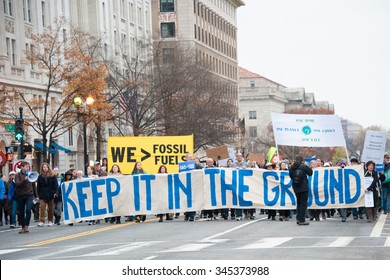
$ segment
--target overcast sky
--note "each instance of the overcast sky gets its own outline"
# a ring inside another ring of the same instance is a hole
[[[371,125],[379,125],[390,130],[390,0],[244,0],[246,5],[238,9],[238,60],[240,66],[288,87],[304,87],[307,92],[313,92],[317,101],[326,100],[335,105],[336,114],[367,127]]]

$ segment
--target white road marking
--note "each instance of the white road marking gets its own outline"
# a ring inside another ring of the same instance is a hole
[[[381,214],[378,219],[378,220],[375,225],[370,235],[370,237],[380,237],[387,217],[387,215]]]
[[[143,259],[144,260],[151,260],[157,257],[158,256],[150,256]]]
[[[148,242],[135,242],[128,244],[123,245],[94,252],[82,255],[82,257],[99,256],[119,255],[122,253],[153,245],[157,243],[161,243],[163,241],[152,241]]]
[[[21,248],[23,249],[10,249],[0,250],[0,255],[12,253],[24,250],[26,249]]]
[[[355,238],[356,237],[340,237],[326,247],[345,247],[349,245]]]
[[[390,247],[390,237],[387,237],[385,242],[384,247]]]
[[[192,244],[187,244],[162,251],[162,252],[166,253],[167,252],[183,252],[194,251],[198,251],[211,246],[215,245],[216,244],[204,243],[194,243]]]
[[[272,248],[282,244],[294,238],[290,237],[281,237],[279,238],[263,238],[251,244],[238,248],[239,249],[255,249],[268,248]]]
[[[230,229],[220,233],[207,237],[202,240],[202,242],[213,242],[209,239],[213,239],[215,238],[226,234],[237,230],[250,225],[254,223],[258,222],[262,220],[264,220],[267,218],[262,218],[260,219],[259,219],[249,222],[246,223]]]

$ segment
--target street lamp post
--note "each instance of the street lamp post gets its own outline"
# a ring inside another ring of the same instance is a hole
[[[94,101],[93,97],[88,97],[86,100],[85,104],[83,104],[83,101],[81,97],[75,97],[74,100],[74,104],[78,109],[83,105],[84,112],[80,113],[83,117],[83,143],[84,149],[83,153],[84,167],[84,174],[88,173],[87,172],[87,164],[89,161],[89,156],[87,150],[88,149],[87,144],[87,119],[86,106],[90,107],[93,105]]]

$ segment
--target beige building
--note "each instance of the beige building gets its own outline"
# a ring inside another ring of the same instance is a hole
[[[121,55],[125,52],[129,55],[134,56],[137,50],[137,40],[150,40],[151,16],[151,2],[146,0],[8,0],[4,0],[0,8],[0,87],[15,88],[26,93],[29,98],[37,101],[43,98],[46,80],[37,67],[27,61],[25,53],[37,47],[32,45],[31,35],[41,33],[54,23],[58,17],[65,17],[75,27],[102,37],[106,57],[117,61],[118,68],[121,68]],[[70,168],[83,169],[83,130],[82,125],[77,125],[55,140],[58,145],[53,150],[54,164],[59,166],[61,171],[65,171]],[[0,113],[0,149],[4,154],[7,147],[17,144],[14,140],[14,132],[9,129],[9,125],[14,123],[14,118]],[[34,133],[33,129],[25,127],[25,140],[33,147],[32,151],[37,157],[42,146],[40,136]],[[96,142],[93,128],[87,127],[87,151],[90,160],[94,160],[96,156]],[[17,115],[20,104],[18,100],[11,100],[6,103],[9,107],[14,108]],[[50,93],[51,104],[55,104],[55,100],[61,97],[61,92],[54,90]],[[61,38],[65,40],[71,31],[64,27]],[[4,174],[12,168],[12,164],[7,164],[3,169]],[[27,110],[24,110],[24,117],[26,121],[33,121],[27,114]],[[38,109],[37,114],[42,117],[43,111]],[[110,129],[105,129],[106,135],[110,133]],[[106,147],[102,144],[104,156]],[[35,158],[31,163],[37,163]]]
[[[237,53],[237,9],[245,4],[240,0],[152,0],[152,35],[154,44],[162,47],[163,56],[167,57],[173,54],[174,50],[173,46],[178,44],[193,53],[197,63],[208,67],[221,81],[228,82],[229,86],[224,91],[224,97],[232,104],[232,116],[237,114],[238,108],[238,76]]]
[[[249,71],[243,68],[239,67],[239,114],[240,118],[245,118],[245,128],[246,134],[244,140],[250,152],[256,152],[251,148],[253,143],[261,143],[267,142],[269,137],[268,127],[271,123],[271,112],[277,112],[281,113],[292,110],[298,110],[304,108],[323,108],[334,112],[334,106],[326,101],[316,101],[313,93],[307,93],[304,88],[289,88],[260,75]]]

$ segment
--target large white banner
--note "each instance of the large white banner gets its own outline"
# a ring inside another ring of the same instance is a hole
[[[377,131],[367,130],[365,138],[361,161],[364,162],[370,161],[374,161],[376,166],[376,171],[381,172],[384,168],[384,164],[383,159],[385,151],[388,132],[384,131]]]
[[[272,122],[276,145],[311,147],[345,147],[346,144],[340,120],[337,115],[316,115],[292,114],[272,113]]]
[[[226,168],[211,168],[202,170],[195,170],[187,172],[168,174],[149,174],[130,176],[104,177],[69,181],[62,185],[64,219],[66,223],[116,216],[122,216],[146,214],[172,213],[210,209],[235,208],[292,209],[296,209],[296,201],[288,171],[278,171],[258,169],[243,169],[239,170]],[[323,168],[315,169],[313,175],[309,177],[309,208],[344,208],[364,206],[364,193],[365,189],[363,167],[359,166],[340,168]]]

